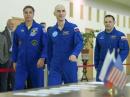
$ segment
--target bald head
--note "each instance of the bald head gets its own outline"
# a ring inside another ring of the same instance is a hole
[[[66,13],[65,6],[61,4],[59,4],[55,6],[54,15],[55,17],[56,15],[57,20],[60,21],[64,21],[65,19]]]
[[[15,29],[15,25],[13,20],[12,19],[8,19],[7,24],[7,28],[13,31]]]
[[[7,25],[11,23],[12,21],[12,19],[8,19],[7,24]]]
[[[61,9],[65,10],[65,6],[61,4],[59,4],[55,6],[55,8],[54,12],[56,12],[56,11]]]

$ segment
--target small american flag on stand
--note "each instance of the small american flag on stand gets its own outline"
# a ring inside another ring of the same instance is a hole
[[[107,88],[117,87],[117,88],[122,90],[125,86],[127,82],[127,78],[128,80],[127,76],[123,70],[123,67],[122,62],[119,54],[117,58],[116,61],[114,56],[115,54],[115,50],[113,50],[113,51],[110,55],[110,51],[108,51],[106,57],[102,68],[99,76],[100,80],[104,82],[106,84],[104,85],[108,87]]]
[[[118,55],[117,59],[113,67],[112,68],[110,73],[107,79],[109,83],[110,82],[111,83],[116,87],[122,90],[125,86],[127,82],[127,78],[128,79],[126,74],[123,70],[123,67],[121,59],[119,55]]]

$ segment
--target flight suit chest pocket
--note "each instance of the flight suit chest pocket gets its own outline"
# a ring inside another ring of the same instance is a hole
[[[118,45],[119,39],[117,38],[112,38],[114,39],[110,39],[112,40],[110,41],[113,48],[118,47]]]
[[[65,35],[61,38],[64,38],[62,39],[64,44],[71,44],[73,41],[73,36],[71,35]]]
[[[101,47],[105,47],[108,43],[109,42],[106,42],[110,40],[100,39],[99,40],[99,44]]]
[[[63,32],[62,36],[63,40],[66,40],[67,41],[72,39],[73,35],[72,34],[68,32],[69,33],[65,32],[67,33]]]

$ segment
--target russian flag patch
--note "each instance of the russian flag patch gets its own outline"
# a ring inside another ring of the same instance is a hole
[[[80,32],[79,28],[77,27],[75,27],[74,30],[76,32]]]

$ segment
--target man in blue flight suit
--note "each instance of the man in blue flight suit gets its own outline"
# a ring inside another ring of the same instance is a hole
[[[30,77],[32,86],[34,88],[38,87],[42,87],[44,83],[43,80],[44,80],[43,76],[43,72],[44,60],[47,56],[47,36],[43,31],[41,25],[37,23],[33,20],[34,14],[34,8],[31,6],[25,6],[23,10],[23,14],[24,16],[25,22],[19,25],[15,31],[14,34],[13,46],[12,53],[12,58],[14,63],[13,64],[14,68],[16,67],[15,83],[14,90],[17,90],[24,89],[25,84],[25,80],[26,82],[28,76]]]
[[[50,29],[49,30],[47,34],[48,34],[48,55],[49,79],[48,84],[51,85],[59,85],[63,83],[61,82],[68,83],[72,83],[77,82],[77,62],[77,58],[79,54],[83,47],[83,41],[82,36],[77,26],[76,25],[69,22],[65,19],[66,13],[65,7],[64,6],[59,4],[55,8],[54,15],[55,15],[57,19],[57,23]]]
[[[94,62],[97,73],[96,76],[96,81],[100,81],[99,76],[103,63],[105,59],[106,54],[109,48],[110,52],[114,51],[112,50],[115,49],[115,56],[116,58],[118,54],[121,56],[122,62],[125,60],[128,55],[129,51],[129,47],[128,42],[123,32],[121,32],[117,30],[116,29],[114,26],[115,22],[115,18],[111,15],[106,15],[104,18],[104,20],[105,30],[97,35],[94,56]]]

